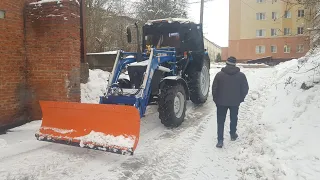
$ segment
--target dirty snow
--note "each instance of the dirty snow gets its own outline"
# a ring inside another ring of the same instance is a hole
[[[113,146],[121,147],[126,148],[133,148],[135,141],[136,137],[133,136],[127,137],[120,135],[122,136],[117,136],[107,135],[103,133],[99,132],[91,131],[88,135],[80,137],[74,138],[80,140],[80,142],[83,146],[88,143],[95,142],[93,143],[98,144],[104,147]]]
[[[41,124],[39,120],[10,130],[5,134],[0,136],[0,180],[23,179],[69,179],[73,180],[88,179],[109,179],[113,180],[154,179],[191,179],[267,180],[297,180],[301,179],[314,180],[320,178],[320,147],[318,141],[320,134],[320,122],[318,116],[320,109],[320,83],[319,64],[320,52],[307,57],[283,63],[275,67],[260,68],[254,67],[246,68],[242,65],[241,69],[247,76],[250,87],[249,93],[244,103],[240,107],[238,128],[239,138],[236,142],[229,141],[229,118],[227,117],[225,132],[225,146],[221,149],[215,148],[216,140],[216,109],[211,96],[204,105],[197,106],[188,101],[186,119],[180,127],[172,129],[163,127],[158,118],[157,106],[149,106],[145,117],[141,119],[140,138],[134,156],[125,156],[88,149],[37,141],[34,136]],[[104,92],[109,73],[99,70],[90,71],[90,78],[88,84],[82,84],[82,102],[98,103],[98,97]],[[214,65],[210,71],[211,75],[211,84],[215,74],[220,70],[219,65]]]

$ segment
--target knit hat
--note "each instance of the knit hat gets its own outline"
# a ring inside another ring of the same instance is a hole
[[[231,56],[227,59],[226,64],[232,65],[236,65],[236,58],[232,56]]]

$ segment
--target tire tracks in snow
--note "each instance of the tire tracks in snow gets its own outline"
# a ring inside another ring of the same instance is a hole
[[[213,104],[208,102],[201,106],[196,106],[190,109],[187,114],[185,122],[179,127],[175,129],[167,129],[154,138],[150,139],[144,143],[141,151],[136,153],[134,157],[129,159],[121,164],[121,168],[117,171],[121,180],[137,179],[141,180],[158,179],[180,179],[180,175],[183,174],[184,170],[186,167],[186,162],[190,154],[190,150],[195,142],[200,139],[208,121],[208,117],[212,116],[211,105]],[[194,111],[201,111],[204,113],[198,113]]]
[[[33,179],[31,180],[42,179],[69,179],[73,177],[74,173],[81,172],[81,168],[79,168],[83,163],[92,160],[97,154],[97,152],[90,152],[90,150],[57,144],[50,144],[42,147],[5,158],[1,159],[0,164],[0,180]]]

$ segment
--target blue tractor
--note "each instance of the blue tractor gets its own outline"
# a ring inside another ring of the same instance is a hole
[[[204,46],[202,28],[201,24],[197,24],[185,19],[168,18],[148,21],[143,27],[143,35],[142,46],[143,52],[141,52],[140,47],[138,26],[135,24],[137,32],[137,40],[138,44],[137,53],[118,51],[109,83],[107,93],[100,98],[100,104],[122,104],[135,106],[140,111],[140,117],[143,117],[147,106],[153,104],[158,104],[159,117],[162,123],[167,127],[178,127],[183,121],[185,116],[186,106],[186,100],[190,99],[193,103],[198,104],[204,103],[207,99],[210,85],[210,76],[209,72],[210,66],[210,60]],[[128,26],[127,31],[128,42],[131,43],[131,31]],[[122,72],[127,72],[130,78],[119,78]]]
[[[148,21],[142,28],[142,44],[140,41],[140,32],[137,24],[135,24],[137,32],[137,52],[126,52],[118,50],[113,69],[109,79],[106,93],[100,97],[100,104],[90,104],[63,102],[40,102],[43,114],[43,120],[41,129],[36,135],[39,140],[45,140],[53,142],[57,142],[123,154],[128,152],[132,154],[136,147],[139,139],[140,127],[140,120],[144,115],[148,105],[158,105],[159,118],[164,126],[169,127],[177,127],[183,123],[185,116],[187,99],[196,104],[200,104],[206,102],[209,93],[210,79],[209,71],[210,67],[210,60],[204,48],[202,28],[201,24],[194,23],[185,19],[168,18]],[[127,29],[127,39],[130,44],[132,37],[130,26]],[[120,76],[125,72],[130,78],[124,78]]]

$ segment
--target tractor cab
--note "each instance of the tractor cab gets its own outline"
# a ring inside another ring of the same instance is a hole
[[[184,55],[184,52],[191,51],[203,51],[204,47],[203,46],[203,39],[202,28],[200,24],[197,24],[191,21],[186,19],[172,18],[167,19],[149,20],[143,27],[143,35],[142,46],[145,51],[151,48],[158,48],[156,49],[174,47],[178,56]]]
[[[204,47],[202,29],[201,23],[200,25],[187,19],[173,18],[150,20],[146,22],[142,28],[142,38],[140,38],[140,32],[137,24],[135,24],[137,32],[137,62],[130,64],[127,68],[130,82],[126,82],[120,83],[122,87],[139,87],[142,85],[144,74],[146,71],[148,63],[147,63],[150,53],[151,48],[155,48],[159,50],[175,51],[175,70],[179,71],[183,74],[187,71],[192,71],[190,68],[200,67],[198,69],[202,68],[202,64],[205,52]],[[153,97],[158,95],[160,80],[169,75],[177,75],[170,72],[166,72],[155,70],[151,85],[151,96],[150,101],[153,101]],[[165,62],[160,65],[168,69],[172,69],[172,62]],[[127,29],[127,34],[128,42],[131,43],[131,31],[129,27]],[[139,43],[141,39],[143,43]]]

